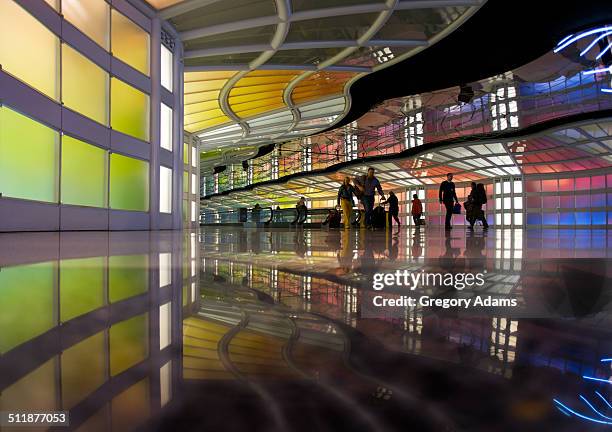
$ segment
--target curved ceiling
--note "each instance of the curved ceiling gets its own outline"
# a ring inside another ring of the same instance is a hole
[[[268,144],[311,134],[329,127],[344,117],[351,107],[348,90],[352,83],[363,76],[396,63],[427,48],[452,31],[473,14],[487,0],[185,0],[150,0],[150,4],[160,9],[159,15],[175,27],[184,43],[185,83],[185,130],[200,137],[203,151],[225,147]]]
[[[520,67],[546,54],[564,37],[579,30],[602,24],[608,24],[612,19],[612,3],[608,0],[585,0],[554,5],[549,2],[536,2],[529,0],[515,0],[511,2],[489,1],[480,8],[469,21],[434,46],[394,66],[362,78],[351,87],[350,94],[352,100],[350,112],[335,126],[347,124],[359,118],[374,106],[388,99],[434,91],[476,81]]]

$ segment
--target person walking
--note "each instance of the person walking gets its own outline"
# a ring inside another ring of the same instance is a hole
[[[352,216],[353,200],[353,196],[355,192],[355,188],[351,184],[349,177],[345,177],[343,183],[340,187],[338,191],[337,200],[337,204],[341,206],[344,219],[344,228],[349,229],[351,224]]]
[[[421,218],[423,211],[422,203],[419,198],[417,194],[413,194],[413,196],[411,212],[414,224],[417,227],[421,225]]]
[[[298,201],[296,205],[296,216],[295,220],[290,224],[292,225],[303,225],[307,218],[307,212],[306,199],[302,196]]]
[[[390,190],[389,197],[387,201],[389,204],[388,222],[389,228],[392,228],[392,219],[396,219],[395,220],[399,229],[401,225],[398,215],[399,213],[399,204],[398,199],[394,192]]]
[[[482,183],[477,184],[472,181],[472,190],[468,196],[469,210],[466,215],[471,228],[472,230],[477,220],[481,220],[484,229],[488,229],[489,226],[483,211],[482,207],[487,201],[486,191]]]
[[[458,204],[458,200],[455,189],[455,185],[452,180],[453,178],[453,174],[448,172],[447,176],[447,180],[443,181],[440,186],[439,191],[439,202],[444,204],[446,209],[445,224],[445,229],[448,230],[452,229],[451,225],[454,203]]]
[[[379,181],[374,175],[375,171],[373,167],[369,167],[366,175],[364,175],[355,179],[355,186],[359,192],[360,198],[364,206],[365,214],[365,223],[367,228],[372,228],[372,217],[375,199],[375,192],[378,191],[383,202],[385,200],[385,196]]]

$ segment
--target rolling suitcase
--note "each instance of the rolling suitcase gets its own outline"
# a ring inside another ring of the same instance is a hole
[[[373,211],[372,220],[372,226],[375,228],[385,228],[386,226],[386,212],[383,206],[382,205],[378,205]]]

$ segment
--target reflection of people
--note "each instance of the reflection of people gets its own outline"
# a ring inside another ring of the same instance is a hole
[[[421,225],[421,218],[423,211],[422,203],[419,199],[417,194],[413,194],[412,206],[411,211],[412,216],[415,226],[418,227]]]
[[[412,258],[415,259],[420,257],[422,253],[422,247],[421,243],[420,230],[415,230],[413,236],[412,241],[412,245],[411,250]]]
[[[307,217],[307,212],[306,199],[302,196],[298,201],[296,205],[296,216],[295,220],[290,224],[292,225],[303,225]]]
[[[337,202],[339,206],[341,206],[344,217],[344,228],[348,229],[350,226],[352,218],[353,196],[355,192],[355,188],[350,184],[350,178],[346,176],[343,182],[338,191]]]
[[[374,206],[375,196],[375,192],[378,191],[382,199],[385,200],[385,196],[379,181],[374,175],[375,169],[371,167],[367,170],[367,175],[364,175],[355,179],[355,185],[359,191],[365,211],[365,223],[367,228],[372,228],[372,217]]]
[[[444,204],[446,209],[445,226],[447,230],[452,228],[451,223],[453,211],[453,204],[458,202],[458,200],[455,189],[455,185],[452,181],[453,177],[453,173],[447,173],[447,180],[443,181],[440,186],[439,191],[439,202]]]
[[[349,273],[352,267],[353,259],[353,253],[349,236],[349,232],[344,232],[341,238],[341,248],[337,255],[338,262],[340,267],[344,273]]]
[[[294,237],[295,251],[296,255],[297,255],[303,258],[306,254],[307,248],[304,235],[303,230],[296,230],[295,236]]]
[[[399,212],[399,204],[398,199],[394,192],[390,190],[388,201],[389,205],[388,222],[389,228],[392,228],[392,219],[396,219],[395,220],[399,228],[401,224],[398,216]]]

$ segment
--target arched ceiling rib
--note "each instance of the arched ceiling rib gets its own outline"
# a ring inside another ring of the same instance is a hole
[[[159,15],[173,24],[182,38],[185,49],[185,126],[188,131],[197,134],[202,141],[202,151],[225,146],[267,144],[303,136],[327,128],[340,120],[350,107],[349,86],[362,76],[400,61],[422,50],[453,30],[473,14],[487,0],[189,0],[178,2],[171,0],[151,0],[152,4],[160,9]]]

